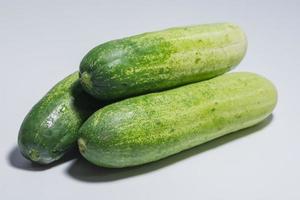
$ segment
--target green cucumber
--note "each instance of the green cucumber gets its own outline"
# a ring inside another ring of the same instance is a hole
[[[138,165],[158,160],[206,142],[232,132],[255,125],[270,115],[276,104],[277,100],[277,94],[276,89],[270,81],[258,75],[252,73],[245,72],[227,74],[205,81],[162,92],[149,94],[127,99],[107,106],[94,113],[83,125],[80,130],[81,136],[78,143],[81,154],[89,161],[99,166],[118,168]]]
[[[104,100],[121,99],[151,92],[161,91],[183,85],[196,82],[214,77],[224,73],[228,71],[240,63],[245,54],[247,46],[246,37],[244,33],[238,26],[228,23],[223,23],[219,24],[213,24],[183,27],[173,28],[164,30],[157,32],[152,32],[112,41],[100,45],[91,50],[83,59],[80,65],[80,75],[82,84],[85,90],[96,98]]]
[[[18,141],[19,148],[24,157],[34,162],[42,164],[48,164],[62,157],[72,146],[76,146],[76,142],[79,136],[79,129],[82,124],[93,112],[98,110],[101,106],[98,101],[86,93],[85,93],[81,86],[79,79],[79,73],[75,72],[61,81],[50,90],[31,110],[24,119],[19,132]]]

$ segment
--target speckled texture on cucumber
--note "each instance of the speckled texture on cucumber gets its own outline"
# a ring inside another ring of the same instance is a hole
[[[160,91],[214,77],[228,71],[241,62],[245,54],[247,46],[246,37],[244,33],[238,26],[228,23],[222,23],[218,24],[213,24],[183,27],[173,28],[155,32],[146,33],[122,39],[111,41],[100,45],[91,50],[83,59],[80,65],[80,74],[82,84],[85,90],[96,98],[108,100],[115,99],[121,99],[151,92]]]
[[[107,106],[94,113],[83,125],[80,130],[81,136],[78,141],[80,152],[86,159],[95,164],[100,166],[116,168],[133,166],[155,161],[224,135],[256,124],[270,115],[276,104],[277,100],[277,94],[276,89],[270,81],[258,75],[246,72],[227,74],[205,81],[184,86],[174,89],[162,92],[154,93],[127,99]]]
[[[98,100],[95,99],[86,93],[81,87],[79,79],[79,73],[75,72],[57,84],[35,105],[27,115],[22,124],[19,133],[18,142],[21,153],[29,160],[42,164],[48,164],[58,159],[75,144],[79,136],[79,132],[78,131],[84,120],[88,118],[93,112],[98,110],[101,106]]]

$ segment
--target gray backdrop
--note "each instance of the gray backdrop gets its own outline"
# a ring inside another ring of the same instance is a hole
[[[203,1],[196,0],[144,1],[133,0],[127,1],[77,1],[73,0],[29,1],[0,0],[0,36],[1,98],[0,181],[0,199],[39,199],[48,200],[68,198],[79,199],[171,199],[237,199],[250,200],[281,199],[296,200],[300,199],[300,155],[300,130],[299,125],[300,108],[299,103],[300,69],[300,1],[294,0],[246,1],[242,0],[220,1],[215,0]],[[94,167],[79,159],[70,156],[54,166],[41,168],[33,166],[21,156],[16,148],[18,129],[24,117],[31,107],[58,81],[78,68],[81,59],[89,49],[102,42],[134,34],[175,26],[219,22],[236,22],[247,32],[249,47],[245,59],[234,71],[252,71],[263,75],[274,81],[279,93],[279,103],[272,117],[257,127],[238,132],[164,160],[140,167],[120,170],[110,170]]]

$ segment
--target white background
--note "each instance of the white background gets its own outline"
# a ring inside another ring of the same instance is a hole
[[[0,198],[5,200],[16,199],[46,200],[61,199],[129,199],[159,199],[254,200],[279,199],[300,200],[300,94],[300,1],[295,0],[245,1],[241,0],[223,1],[211,0],[207,1],[191,0],[180,1],[176,0],[121,1],[55,1],[27,1],[0,0],[0,104],[1,108],[0,143]],[[82,58],[92,47],[106,41],[143,32],[152,31],[174,26],[219,22],[235,22],[244,29],[248,37],[249,48],[245,58],[235,71],[251,71],[264,75],[274,82],[279,91],[279,103],[271,118],[257,127],[238,132],[155,163],[128,169],[112,170],[94,167],[75,155],[71,155],[62,161],[49,167],[38,167],[23,159],[16,146],[18,130],[23,118],[32,106],[57,82],[77,69]]]

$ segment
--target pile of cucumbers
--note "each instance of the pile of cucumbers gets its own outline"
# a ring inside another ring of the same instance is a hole
[[[229,133],[252,126],[260,122],[270,115],[276,105],[277,99],[276,89],[270,81],[259,75],[247,72],[226,73],[239,64],[245,55],[247,47],[247,41],[244,32],[236,25],[228,23],[202,25],[172,28],[156,32],[151,32],[107,42],[92,49],[81,61],[79,72],[75,72],[58,83],[33,107],[24,120],[21,126],[18,139],[19,148],[24,157],[34,162],[42,164],[49,164],[59,159],[71,149],[78,146],[82,156],[95,165],[106,167],[117,168],[140,165],[161,159],[206,142]]]

